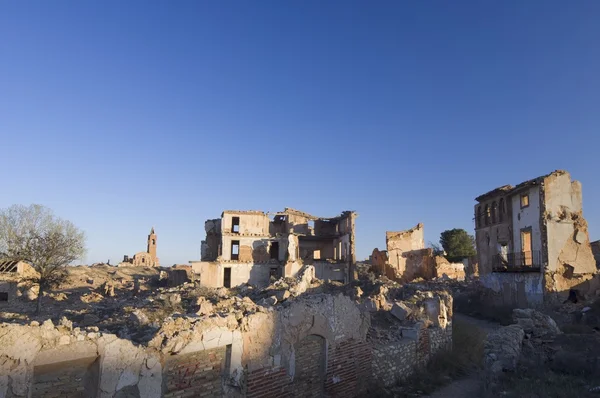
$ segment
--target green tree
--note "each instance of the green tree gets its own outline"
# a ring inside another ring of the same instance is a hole
[[[455,262],[462,260],[463,258],[476,255],[474,236],[468,234],[464,229],[453,229],[451,230],[447,230],[441,233],[440,243],[446,253],[446,257],[448,261]]]
[[[85,234],[69,221],[57,218],[49,208],[34,204],[29,206],[16,205],[0,210],[0,258],[29,262],[39,275],[30,278],[29,281],[39,286],[39,290],[37,302],[37,313],[41,312],[41,302],[44,291],[54,288],[61,284],[68,276],[66,266],[78,259],[83,258],[86,252],[85,243]]]

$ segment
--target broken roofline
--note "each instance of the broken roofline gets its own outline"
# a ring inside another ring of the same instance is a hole
[[[255,215],[262,215],[266,216],[273,215],[278,216],[291,215],[295,215],[303,217],[311,220],[332,221],[341,219],[347,217],[351,214],[356,214],[356,211],[343,211],[340,215],[333,217],[319,217],[291,208],[286,208],[281,212],[267,212],[256,210],[223,210],[221,217],[225,214]]]
[[[553,175],[559,175],[568,174],[568,172],[564,170],[556,170],[548,174],[532,179],[523,182],[515,186],[509,185],[505,185],[494,189],[486,193],[475,198],[476,202],[482,202],[494,197],[498,196],[502,196],[515,193],[518,190],[527,186],[537,185],[541,182],[546,178]]]

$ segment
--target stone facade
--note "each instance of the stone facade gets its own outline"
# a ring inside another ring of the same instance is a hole
[[[159,259],[157,256],[157,236],[153,227],[150,232],[147,238],[147,248],[146,252],[138,252],[132,258],[125,254],[123,261],[118,266],[131,266],[154,267],[159,267],[160,265]]]
[[[293,209],[287,208],[282,212],[271,214],[259,211],[241,211],[227,210],[222,213],[221,219],[212,219],[205,222],[206,239],[201,243],[201,261],[191,261],[193,269],[200,277],[200,284],[209,287],[232,287],[247,283],[260,287],[268,285],[271,277],[294,277],[304,265],[313,265],[319,278],[347,282],[354,278],[355,248],[354,228],[356,213],[349,211],[344,212],[339,216],[331,218],[321,218]]]
[[[572,180],[567,171],[556,171],[547,175],[524,182],[514,187],[506,185],[478,197],[475,209],[475,225],[479,275],[483,284],[494,292],[497,298],[507,305],[527,307],[566,299],[571,289],[587,291],[591,280],[596,272],[596,265],[589,239],[586,221],[583,216],[581,183]]]

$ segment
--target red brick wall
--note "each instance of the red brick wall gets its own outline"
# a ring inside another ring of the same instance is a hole
[[[327,372],[325,388],[328,395],[332,397],[354,397],[359,395],[365,391],[367,383],[371,376],[371,353],[370,346],[365,342],[350,339],[343,342],[334,347],[329,346],[328,355]]]
[[[371,352],[367,343],[354,340],[349,340],[341,343],[334,347],[329,346],[327,354],[327,373],[323,376],[323,340],[318,336],[308,336],[296,346],[295,376],[293,383],[284,368],[262,369],[249,373],[247,377],[247,398],[310,397],[317,397],[325,395],[332,397],[354,397],[358,396],[366,391],[366,385],[371,376]]]
[[[247,389],[246,398],[266,398],[291,397],[291,389],[290,378],[284,368],[279,367],[277,368],[265,368],[250,372],[247,376]]]
[[[325,380],[325,360],[326,362],[325,351],[326,344],[324,338],[316,335],[309,335],[296,345],[295,350],[295,373],[293,385],[293,395],[296,397],[319,397],[323,396]]]
[[[174,356],[167,362],[166,371],[164,378],[165,386],[165,398],[176,397],[213,397],[222,395],[222,365],[225,355],[225,346],[215,349],[202,351],[190,354],[178,355]]]

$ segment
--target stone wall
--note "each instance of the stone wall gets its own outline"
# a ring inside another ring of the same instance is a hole
[[[417,342],[413,339],[406,339],[399,342],[395,342],[384,345],[379,345],[373,346],[372,357],[373,355],[372,366],[372,370],[373,378],[379,383],[385,386],[390,386],[407,377],[413,373],[417,359]]]
[[[212,397],[276,397],[283,396],[314,397],[323,396],[354,397],[366,393],[368,383],[401,379],[426,362],[436,350],[446,345],[451,334],[450,323],[443,322],[443,327],[424,327],[425,322],[416,323],[417,328],[401,328],[399,323],[392,323],[387,333],[394,336],[395,342],[386,345],[366,338],[371,326],[370,314],[359,309],[360,305],[349,297],[341,294],[315,294],[298,297],[281,306],[257,309],[240,317],[232,313],[220,316],[184,316],[167,318],[151,340],[146,345],[138,345],[92,327],[84,329],[76,327],[64,317],[56,327],[51,321],[27,326],[8,324],[0,324],[0,397],[90,397],[105,398]],[[425,311],[433,314],[427,324],[439,323],[440,311]],[[428,301],[442,302],[431,294]]]

